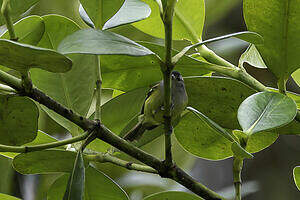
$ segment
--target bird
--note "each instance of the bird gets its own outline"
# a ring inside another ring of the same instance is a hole
[[[139,139],[143,134],[146,130],[151,130],[159,126],[164,123],[164,82],[163,80],[151,88],[146,97],[144,102],[139,116],[138,117],[138,123],[129,131],[125,135],[123,138],[124,139],[131,142]],[[177,71],[172,71],[171,74],[171,124],[173,127],[177,125],[180,119],[182,113],[187,106],[188,102],[188,98],[185,87],[184,81],[182,75]]]

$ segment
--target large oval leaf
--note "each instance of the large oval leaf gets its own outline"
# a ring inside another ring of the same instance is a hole
[[[204,4],[204,0],[182,0],[178,1],[175,8],[173,26],[173,39],[188,39],[194,42],[199,42],[196,40],[201,38],[204,22],[205,15],[204,11],[205,7]],[[164,33],[164,27],[160,15],[159,9],[156,1],[150,0],[143,0],[149,4],[152,11],[150,17],[142,21],[138,22],[133,25],[144,32],[157,37],[164,38],[165,34]]]
[[[39,112],[37,107],[34,102],[30,99],[26,97],[13,96],[5,95],[0,95],[0,143],[7,145],[21,145],[33,141],[37,133]]]
[[[69,72],[62,74],[49,73],[44,71],[35,69],[31,70],[31,77],[35,86],[36,86],[52,98],[72,110],[84,116],[87,114],[92,101],[95,83],[96,81],[95,67],[97,63],[95,57],[90,55],[81,55],[77,54],[69,56],[73,61],[73,67]],[[39,45],[40,46],[48,48],[56,49],[59,43],[67,36],[79,30],[79,26],[72,21],[64,17],[56,15],[48,15],[42,17],[45,24],[45,33]],[[76,134],[77,130],[78,130],[76,125],[57,114],[43,107],[47,113],[57,122],[73,134]]]
[[[294,168],[293,173],[294,180],[297,187],[300,192],[300,166],[298,166]]]
[[[296,115],[297,111],[297,107],[295,102],[290,98],[281,94],[272,92],[262,92],[253,95],[247,98],[240,106],[238,110],[238,119],[241,126],[244,132],[248,134],[252,134],[257,132],[266,130],[282,126],[292,121]]]
[[[90,166],[86,170],[85,190],[85,194],[84,199],[87,200],[127,200],[129,199],[125,192],[111,179],[101,172]],[[66,174],[57,179],[53,184],[48,192],[47,199],[49,200],[53,200],[62,199],[64,194],[64,192],[67,186],[68,179],[68,175]]]
[[[16,42],[9,40],[4,39],[0,39],[0,64],[12,69],[20,71],[28,70],[31,68],[39,68],[50,72],[54,72],[59,73],[66,72],[70,70],[72,66],[72,61],[67,57],[55,51],[50,49],[42,48]]]
[[[163,200],[167,199],[178,200],[203,200],[203,199],[193,194],[188,193],[184,192],[176,191],[167,191],[169,192],[164,192],[153,194],[144,198],[143,200]]]
[[[104,31],[91,29],[86,29],[78,31],[67,37],[61,42],[58,48],[58,51],[64,54],[71,54],[78,53],[83,54],[106,55],[124,55],[139,56],[143,56],[153,54],[150,50],[122,36],[108,31]]]
[[[25,0],[21,1],[17,0],[12,0],[10,1],[11,9],[11,17],[13,21],[16,21],[22,17],[21,15],[24,13],[37,3],[40,0]],[[1,25],[5,24],[5,20],[2,14],[0,16],[0,25]],[[4,0],[0,0],[0,5],[2,5],[3,1]]]
[[[122,6],[118,12],[104,24],[103,29],[104,30],[116,27],[122,25],[131,23],[139,21],[149,17],[151,10],[149,6],[145,3],[139,0],[125,0],[124,4]]]
[[[72,172],[73,167],[76,156],[76,153],[74,152],[59,150],[47,150],[43,151],[39,151],[20,154],[14,158],[13,162],[13,166],[15,170],[22,174],[40,174],[60,172]]]
[[[257,47],[269,69],[275,74],[278,79],[282,78],[287,79],[293,71],[300,67],[300,58],[298,53],[300,50],[300,0],[290,0],[286,1],[278,0],[262,0],[258,1],[248,0],[244,0],[244,15],[247,26],[250,31],[256,32],[263,36],[264,40],[264,46],[257,46]]]

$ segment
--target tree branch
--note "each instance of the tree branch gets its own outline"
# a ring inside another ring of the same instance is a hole
[[[235,156],[233,163],[233,175],[234,179],[235,193],[236,191],[235,196],[235,200],[241,200],[241,190],[242,184],[241,173],[243,166],[243,160],[239,158],[236,158]]]

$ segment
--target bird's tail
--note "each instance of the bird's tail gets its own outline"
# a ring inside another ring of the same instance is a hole
[[[141,137],[146,130],[147,128],[141,123],[143,122],[138,122],[123,138],[128,141],[133,142],[131,141],[137,140]]]

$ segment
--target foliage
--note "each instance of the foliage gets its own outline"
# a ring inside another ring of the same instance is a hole
[[[154,194],[144,198],[146,200],[165,199],[226,199],[218,194],[196,181],[175,164],[171,152],[172,141],[169,132],[172,128],[170,119],[172,106],[171,101],[170,73],[174,68],[183,75],[189,100],[188,106],[174,130],[174,135],[181,147],[194,156],[211,160],[221,160],[232,157],[234,161],[233,168],[236,193],[236,200],[241,200],[241,172],[244,159],[255,159],[254,153],[261,151],[274,143],[281,134],[300,135],[299,96],[286,91],[286,80],[300,67],[300,62],[298,54],[300,45],[300,1],[262,0],[258,1],[244,0],[244,17],[249,31],[241,32],[202,41],[202,35],[205,17],[204,0],[113,0],[109,1],[97,0],[80,0],[76,13],[82,17],[81,26],[67,17],[57,14],[23,17],[29,14],[28,9],[36,4],[37,0],[18,1],[14,0],[2,0],[0,23],[6,25],[7,29],[0,37],[0,154],[11,159],[14,169],[22,174],[59,174],[48,191],[48,199],[115,199],[129,199],[128,194],[97,166],[107,162],[128,169],[157,174],[164,178],[171,178],[196,194],[170,191]],[[164,89],[164,124],[152,130],[147,130],[144,136],[131,144],[121,138],[137,123],[139,114],[147,93],[152,86],[162,79],[166,83]],[[217,55],[204,45],[233,36],[250,44],[248,48],[241,56],[237,67]],[[276,77],[278,89],[266,87],[247,73],[244,67],[246,63],[258,68],[268,68]],[[139,148],[165,135],[165,161],[162,161]],[[41,130],[39,115],[45,115],[54,122],[56,128],[62,126],[64,140],[56,140]],[[140,34],[139,39],[122,35],[122,30],[132,29],[130,35]],[[299,166],[294,171],[294,178],[298,189],[300,180]],[[144,164],[128,162],[124,154],[131,156]],[[1,193],[1,199],[18,199]],[[300,82],[298,74],[293,74],[295,80]],[[69,133],[71,138],[65,139]]]

